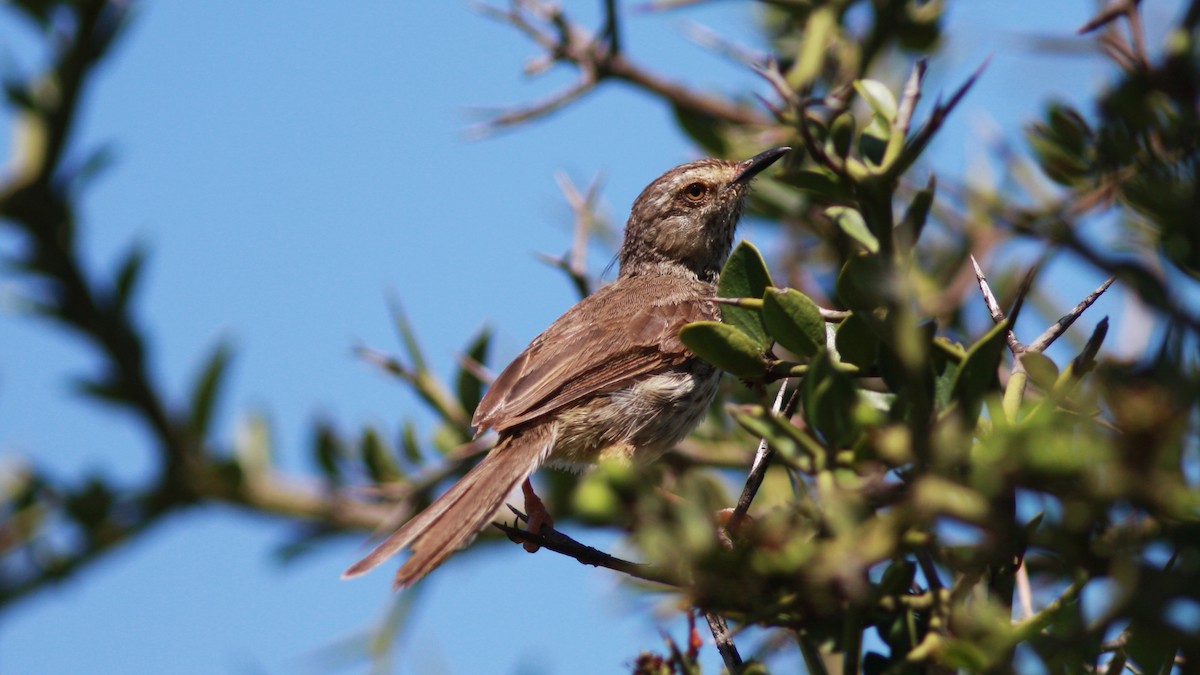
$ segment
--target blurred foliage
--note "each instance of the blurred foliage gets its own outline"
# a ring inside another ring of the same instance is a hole
[[[765,255],[748,243],[737,247],[721,279],[724,322],[689,325],[682,337],[699,355],[731,373],[709,418],[691,438],[647,472],[607,466],[581,477],[546,471],[548,501],[561,527],[576,521],[625,529],[644,562],[676,581],[671,600],[762,634],[755,656],[742,664],[733,646],[721,650],[731,671],[764,672],[777,652],[797,651],[811,672],[1172,672],[1200,664],[1200,378],[1196,278],[1199,274],[1200,2],[1188,3],[1161,45],[1147,48],[1136,2],[1118,2],[1101,11],[1076,40],[1098,44],[1112,74],[1086,110],[1054,101],[1001,158],[1006,170],[995,186],[966,185],[928,173],[921,156],[983,71],[924,107],[924,60],[940,50],[947,3],[906,0],[771,2],[759,7],[766,54],[708,38],[764,79],[760,106],[665,82],[622,46],[615,2],[594,37],[553,5],[525,0],[487,11],[547,49],[546,61],[579,69],[581,83],[560,98],[499,116],[487,130],[530,122],[613,80],[648,92],[670,107],[683,131],[706,153],[740,159],[777,144],[797,148],[778,169],[759,179],[749,209],[778,225],[781,240]],[[489,331],[467,340],[459,371],[445,379],[426,365],[415,328],[393,307],[402,356],[361,348],[361,355],[417,394],[440,423],[426,434],[409,420],[394,440],[373,428],[347,432],[328,419],[313,423],[311,457],[324,489],[312,491],[278,471],[269,421],[253,413],[233,440],[213,439],[209,425],[232,352],[221,344],[202,363],[186,403],[174,406],[149,375],[144,335],[131,313],[146,252],[134,247],[111,275],[88,274],[77,251],[77,199],[105,155],[65,162],[78,102],[89,77],[129,19],[127,3],[22,0],[8,7],[44,32],[51,57],[45,73],[5,79],[19,141],[0,189],[0,218],[25,244],[4,261],[37,313],[84,338],[104,363],[99,376],[79,382],[85,396],[132,411],[161,451],[161,477],[145,486],[116,485],[102,476],[65,478],[44,474],[33,461],[6,469],[0,482],[0,603],[3,608],[76,571],[178,508],[220,501],[294,520],[302,527],[281,555],[296,556],[332,533],[369,530],[428,503],[439,485],[469,469],[489,443],[474,439],[469,417],[489,379]],[[1116,280],[1114,288],[1151,311],[1155,329],[1142,344],[1112,344],[1107,318],[1074,341],[1072,358],[1055,362],[1044,352],[1095,299],[1069,298],[1039,270],[1059,258]],[[992,326],[968,319],[984,312],[967,255],[991,262],[1029,241],[1041,250],[1028,269],[1000,269],[986,282]],[[631,662],[635,673],[694,673],[699,642],[694,626],[683,648],[667,637],[665,655],[643,654]],[[712,517],[732,505],[758,439],[766,440],[768,469],[744,491],[754,499],[749,518],[735,525]],[[1012,331],[1018,312],[1038,314],[1047,330],[1025,344]],[[1127,250],[1112,252],[1088,233],[1095,222],[1116,227]],[[577,289],[593,287],[574,261],[558,265]],[[634,592],[660,592],[662,586],[633,581]],[[1061,317],[1052,307],[1081,303]]]

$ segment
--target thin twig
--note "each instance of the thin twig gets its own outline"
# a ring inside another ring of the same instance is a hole
[[[913,161],[924,152],[925,148],[936,134],[948,116],[980,77],[991,59],[986,59],[976,70],[951,96],[949,100],[944,104],[938,101],[928,119],[912,136],[905,146],[901,154],[901,158],[907,161],[898,161],[891,166],[890,171],[896,176],[902,175],[909,167]]]
[[[761,309],[762,305],[762,300],[757,298],[735,298],[715,296],[705,300],[719,304],[741,307],[757,311]],[[851,316],[852,312],[848,310],[836,310],[820,307],[817,308],[821,316],[826,322],[835,323],[839,323],[845,320]]]
[[[760,51],[754,50],[733,41],[721,34],[697,22],[690,22],[684,24],[684,32],[685,36],[701,47],[715,52],[744,67],[757,71],[767,65],[771,58],[768,54]]]
[[[485,137],[507,127],[518,125],[547,115],[558,110],[581,97],[593,89],[600,80],[595,74],[585,70],[576,82],[562,90],[529,105],[511,109],[488,120],[468,128],[466,132],[469,137],[474,138]]]
[[[679,579],[649,564],[637,563],[618,558],[600,550],[583,544],[551,527],[543,527],[537,534],[514,526],[497,522],[492,525],[503,532],[513,541],[521,543],[533,543],[543,548],[574,559],[581,564],[610,569],[643,580],[677,587],[682,584]],[[527,522],[528,517],[510,504],[509,508],[521,522]]]
[[[721,616],[712,612],[705,612],[705,617],[713,634],[716,645],[730,675],[737,675],[742,672],[744,664],[730,634],[727,624]]]
[[[748,510],[762,483],[774,453],[767,440],[764,436],[760,441],[744,486],[736,506],[726,522],[726,530],[732,534],[736,534],[742,522],[746,518]],[[785,409],[784,396],[787,386],[786,382],[779,388],[772,406],[771,415],[779,415]],[[798,399],[798,390],[794,390],[786,406],[788,410],[787,417],[791,415],[791,410]]]
[[[893,133],[899,134],[902,138],[907,136],[915,109],[920,98],[921,86],[927,67],[927,60],[919,59],[914,66],[904,87],[901,99],[898,108]]]
[[[569,21],[558,6],[539,0],[522,0],[506,10],[484,4],[476,8],[487,17],[511,25],[546,51],[531,72],[541,72],[554,63],[567,63],[579,69],[579,77],[572,85],[540,101],[512,109],[469,129],[469,136],[485,136],[542,117],[558,110],[589,92],[605,79],[617,79],[644,90],[678,107],[738,125],[767,125],[771,120],[742,105],[672,82],[625,57],[620,50],[618,13],[615,2],[605,2],[606,18],[598,35],[593,36]]]
[[[823,144],[817,141],[810,128],[807,109],[810,102],[805,100],[799,107],[797,127],[800,132],[805,148],[811,157],[819,164],[839,175],[845,175],[845,166],[843,161],[834,159],[826,152]]]
[[[1080,302],[1069,312],[1058,320],[1032,342],[1028,346],[1026,350],[1039,353],[1045,350],[1073,324],[1076,319],[1102,295],[1111,285],[1117,277],[1112,276],[1102,283],[1099,287]]]
[[[1019,620],[1024,620],[1030,618],[1034,615],[1032,600],[1032,592],[1028,574],[1028,568],[1023,559],[1016,573],[1016,577],[1017,593],[1021,612]]]
[[[974,255],[970,255],[970,260],[974,269],[986,306],[994,323],[999,324],[1003,323],[1007,320],[1004,312],[992,291],[985,276]],[[1016,337],[1011,327],[1006,336],[1006,340],[1011,351],[1014,355],[1022,353],[1027,349]]]
[[[565,174],[558,173],[556,180],[573,215],[573,233],[571,252],[559,259],[548,256],[538,255],[544,260],[567,273],[582,298],[593,292],[593,281],[587,274],[586,258],[589,235],[597,218],[594,211],[594,206],[600,182],[598,178],[593,181],[582,194]]]

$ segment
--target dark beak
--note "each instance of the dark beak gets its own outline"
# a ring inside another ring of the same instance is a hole
[[[738,166],[738,172],[732,180],[729,185],[747,184],[751,179],[790,151],[790,147],[783,146],[770,149],[742,162]]]

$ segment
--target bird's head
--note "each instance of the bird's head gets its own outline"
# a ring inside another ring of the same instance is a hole
[[[673,168],[649,184],[636,199],[632,208],[619,258],[622,277],[649,274],[693,274],[704,280],[715,280],[729,255],[735,229],[742,212],[751,179],[790,150],[786,147],[777,147],[740,162],[712,159],[699,160]]]

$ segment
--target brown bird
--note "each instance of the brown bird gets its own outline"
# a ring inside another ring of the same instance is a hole
[[[790,150],[781,146],[741,162],[707,159],[674,167],[648,185],[634,202],[619,255],[620,270],[616,280],[575,305],[545,330],[497,377],[475,411],[472,423],[480,433],[493,428],[500,438],[488,455],[447,491],[344,573],[343,579],[363,574],[406,548],[413,553],[397,571],[395,588],[410,586],[475,538],[518,484],[524,487],[532,532],[551,523],[527,478],[546,462],[574,469],[603,460],[650,462],[679,442],[699,423],[715,393],[720,373],[685,348],[678,331],[689,322],[721,318],[713,299],[719,273],[727,259],[751,179]]]

